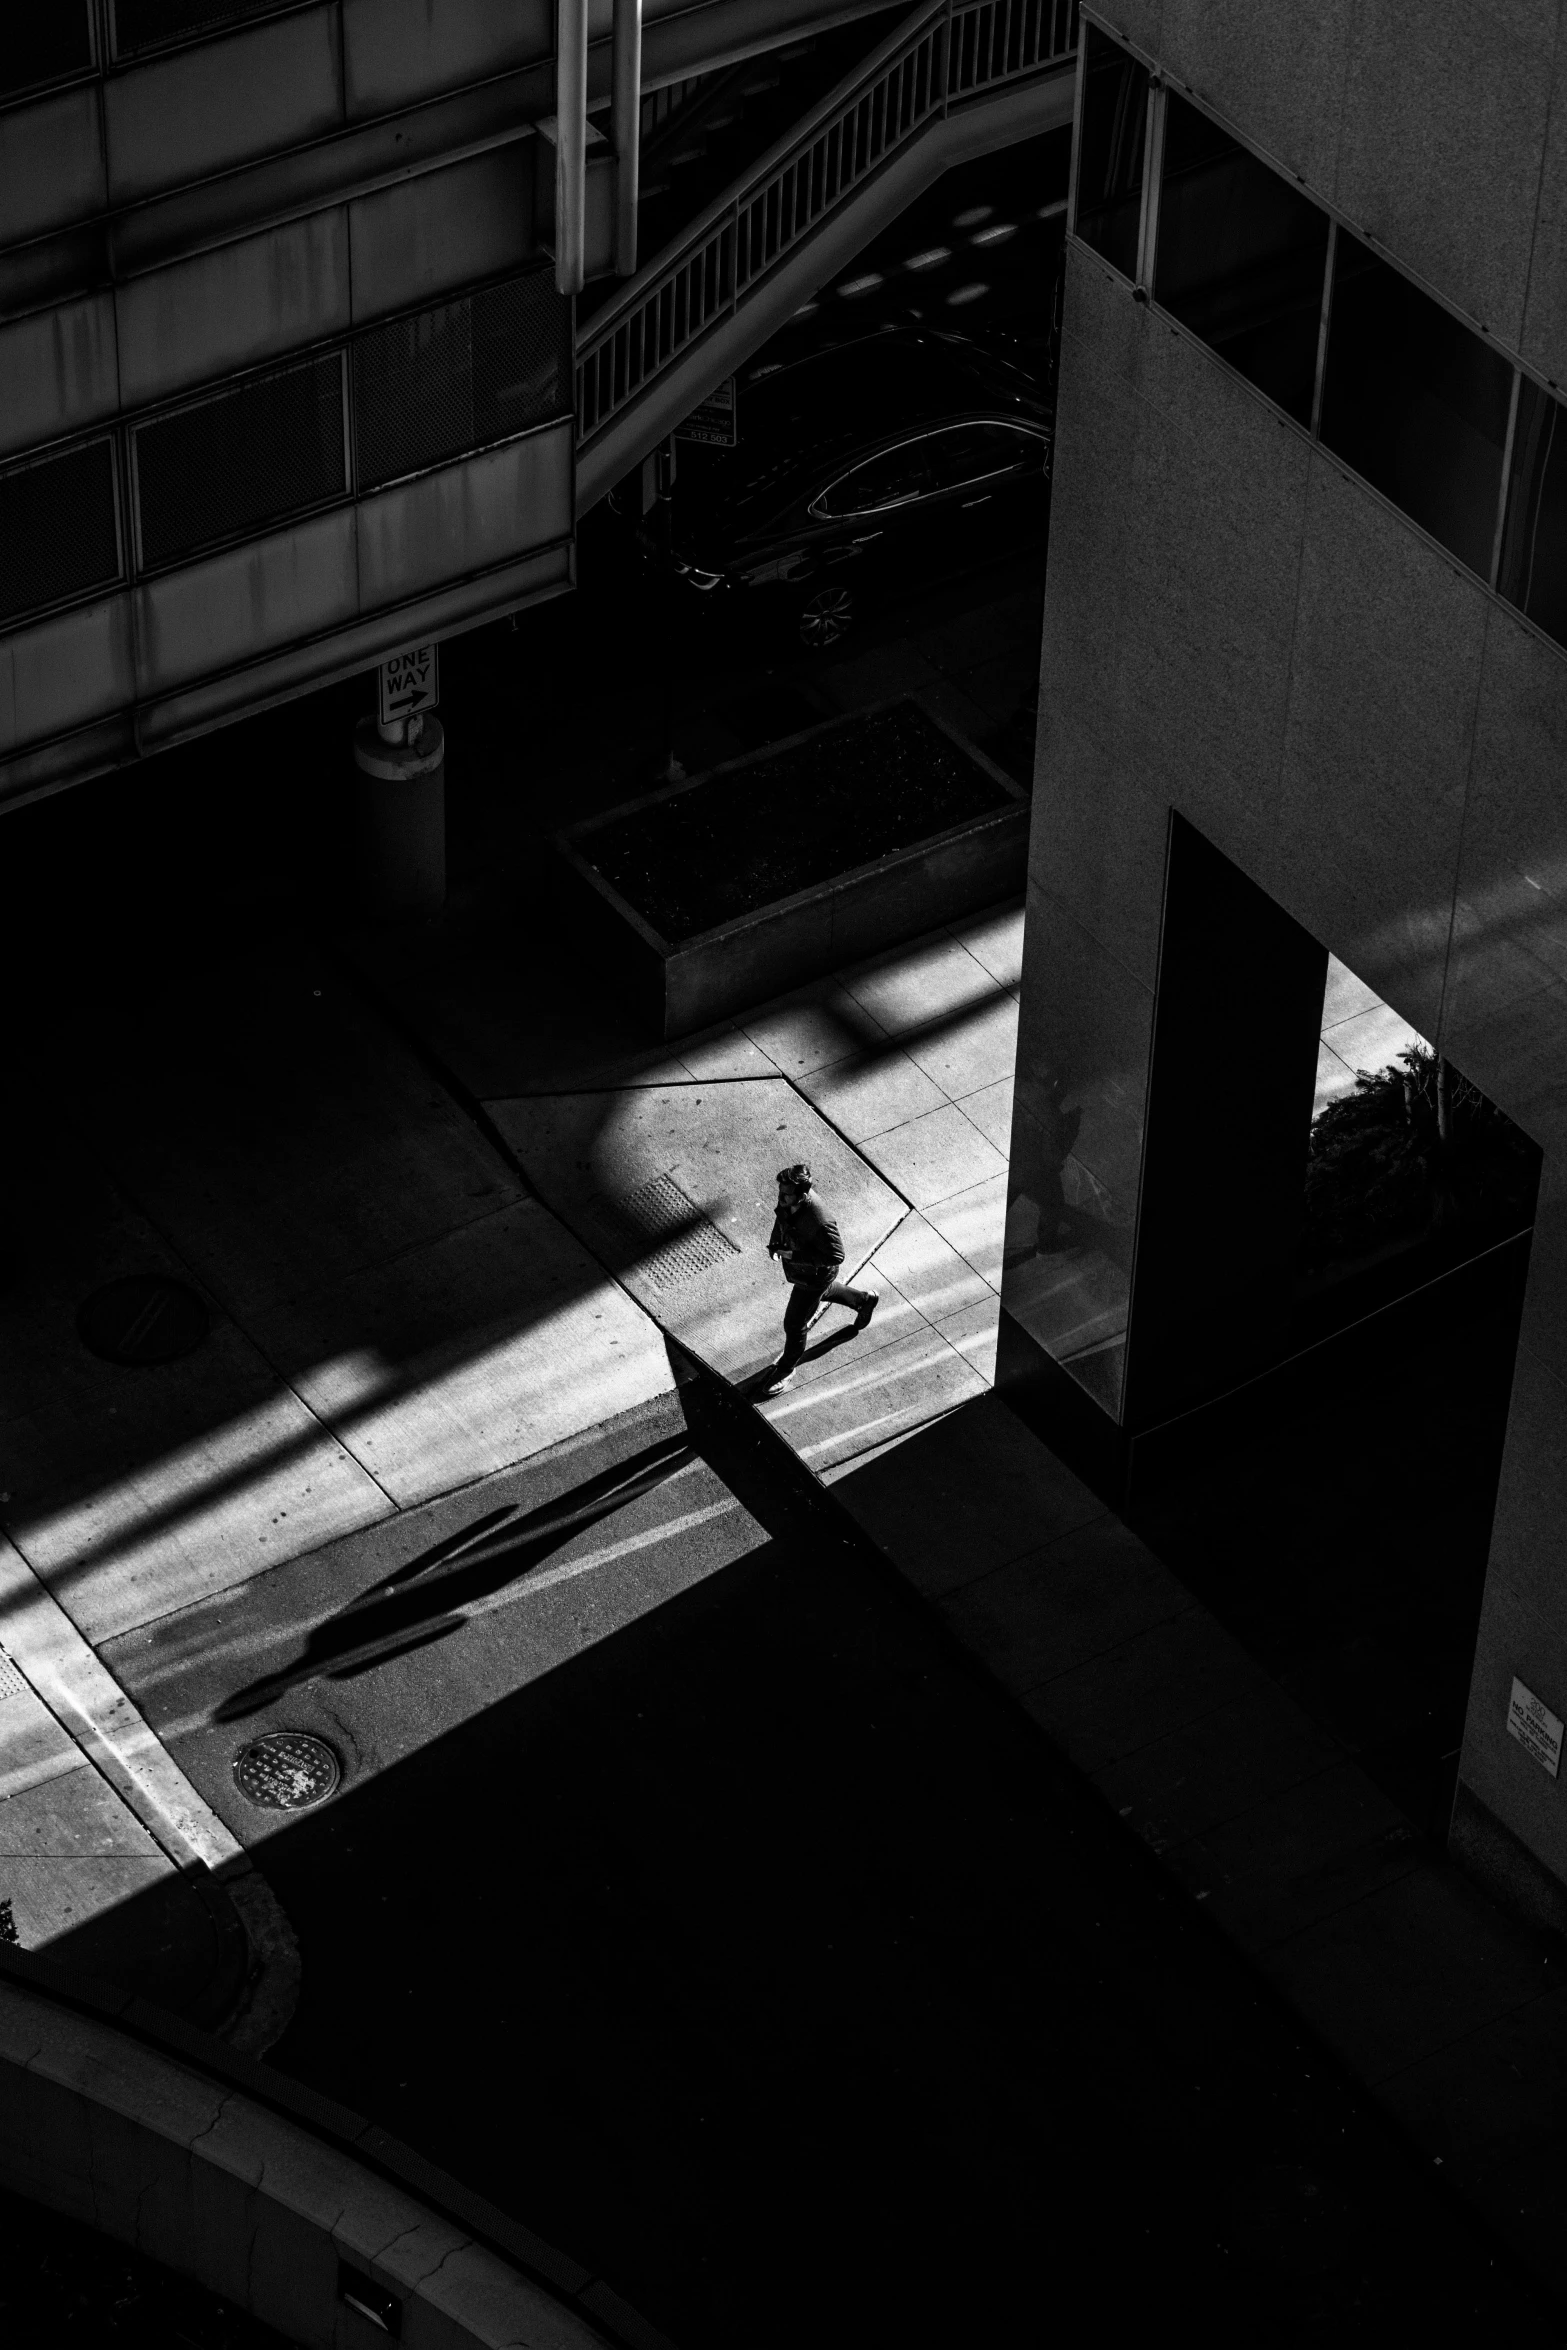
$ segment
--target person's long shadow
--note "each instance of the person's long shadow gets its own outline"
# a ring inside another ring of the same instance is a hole
[[[513,1504],[490,1511],[433,1545],[371,1587],[308,1636],[303,1654],[292,1664],[237,1691],[215,1708],[214,1721],[236,1721],[258,1712],[291,1689],[318,1678],[345,1680],[445,1637],[464,1623],[463,1608],[531,1572],[577,1535],[669,1480],[697,1456],[689,1437],[681,1435],[659,1441],[540,1508],[518,1515]]]

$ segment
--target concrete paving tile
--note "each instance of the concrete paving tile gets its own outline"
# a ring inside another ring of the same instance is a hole
[[[1191,1610],[1191,1596],[1119,1520],[1105,1514],[949,1593],[941,1601],[943,1614],[965,1644],[1011,1692],[1026,1699],[1028,1713],[1060,1741],[1048,1685],[1138,1633]]]
[[[891,643],[862,654],[841,657],[813,673],[814,695],[837,711],[852,711],[907,695],[918,695],[923,699],[927,690],[941,682],[940,672],[910,644]]]
[[[972,1093],[958,1096],[958,1104],[996,1150],[1006,1157],[1010,1148],[1014,1087],[1014,1077],[1008,1074]]]
[[[949,927],[949,933],[1001,985],[1012,990],[1021,985],[1024,926],[1024,903],[1020,900],[969,917]]]
[[[850,1140],[858,1142],[900,1126],[930,1110],[940,1108],[948,1098],[940,1087],[898,1048],[889,1045],[876,1053],[837,1061],[799,1078],[800,1089]]]
[[[295,1393],[276,1382],[248,1407],[226,1410],[220,1351],[211,1341],[168,1371],[186,1374],[159,1395],[160,1415],[183,1397],[180,1432],[170,1425],[163,1444],[148,1444],[127,1412],[123,1453],[101,1457],[95,1480],[83,1490],[6,1513],[6,1527],[17,1549],[90,1641],[98,1642],[204,1593],[243,1581],[263,1568],[391,1513],[387,1494]],[[201,1365],[217,1376],[203,1411],[198,1380]],[[345,1342],[350,1351],[360,1342],[356,1331]]]
[[[919,699],[924,708],[940,720],[965,743],[981,743],[996,722],[987,704],[967,688],[967,679],[961,683],[947,675],[940,675],[920,690]]]
[[[1039,599],[1019,597],[975,608],[922,632],[914,639],[921,654],[943,670],[957,674],[994,660],[1003,648],[1019,662],[1024,674],[1037,674],[1039,662]]]
[[[1204,1836],[1170,1850],[1165,1857],[1172,1870],[1210,1905],[1210,1912],[1246,1949],[1262,1950],[1414,1868],[1419,1855],[1414,1832],[1398,1808],[1352,1763],[1344,1761],[1274,1794]]]
[[[999,1292],[1001,1282],[1007,1200],[1007,1180],[1004,1170],[966,1190],[925,1206],[926,1219],[977,1272]]]
[[[439,1084],[343,982],[281,942],[206,974],[206,1001],[180,1014],[221,1035],[220,1049],[197,1050],[192,1033],[156,1062],[142,1048],[166,1007],[141,1003],[130,986],[76,1092],[77,1114],[104,1161],[191,1266],[232,1311],[244,1312],[300,1294],[478,1219],[520,1194],[516,1177]]]
[[[258,1335],[301,1396],[401,1507],[483,1476],[673,1388],[673,1375],[659,1330],[542,1203],[529,1200],[315,1296],[256,1318]]]
[[[726,1377],[744,1378],[777,1356],[787,1292],[778,1265],[765,1254],[776,1202],[778,1167],[805,1159],[842,1235],[849,1281],[903,1218],[904,1204],[856,1149],[836,1134],[784,1078],[604,1094],[576,1094],[492,1105],[492,1114],[541,1194],[657,1323]],[[652,1182],[672,1187],[660,1196],[687,1207],[671,1241],[638,1240],[614,1206]]]
[[[1258,1686],[1163,1737],[1141,1746],[1091,1774],[1102,1795],[1136,1832],[1161,1852],[1238,1816],[1265,1795],[1295,1783],[1342,1759],[1342,1750],[1287,1697],[1258,1674]],[[1039,1692],[1037,1707],[1049,1707],[1052,1692]]]
[[[774,1073],[775,1065],[756,1043],[738,1027],[730,1027],[713,1036],[681,1040],[678,1057],[683,1068],[696,1080],[764,1078]]]
[[[841,976],[844,987],[886,1033],[895,1036],[978,1009],[996,998],[996,983],[950,933],[937,932],[845,971]]]
[[[51,1712],[31,1689],[13,1690],[0,1707],[0,1804],[7,1803],[56,1777],[77,1770],[84,1762],[79,1749]]]
[[[808,1347],[795,1375],[799,1385],[840,1375],[848,1367],[845,1350],[852,1347],[857,1365],[872,1352],[923,1335],[931,1326],[927,1317],[905,1299],[893,1284],[865,1276],[859,1285],[874,1290],[880,1302],[868,1327],[856,1332],[854,1315],[847,1308],[833,1304],[812,1328]],[[780,1314],[779,1333],[781,1342],[782,1326]]]
[[[877,1250],[869,1269],[873,1284],[878,1279],[889,1281],[929,1320],[936,1322],[980,1301],[989,1293],[989,1285],[921,1215],[911,1211]]]
[[[38,1949],[114,1910],[176,1874],[170,1862],[160,1853],[150,1849],[144,1855],[34,1855],[6,1858],[0,1866],[4,1895],[11,1900],[14,1924],[22,1949]]]
[[[1514,2160],[1476,2172],[1472,2167],[1459,2170],[1457,2184],[1506,2242],[1517,2248],[1559,2301],[1567,2292],[1567,2242],[1560,2220],[1567,2203],[1567,2152],[1558,2131],[1548,2143],[1532,2145]]]
[[[882,1443],[899,1430],[938,1416],[967,1398],[985,1393],[983,1381],[973,1367],[932,1329],[853,1362],[851,1349],[843,1350],[851,1359],[834,1375],[770,1399],[760,1408],[800,1457],[818,1471]]]
[[[973,1365],[991,1388],[995,1384],[999,1325],[1000,1301],[993,1293],[986,1298],[937,1323],[940,1333]]]
[[[842,1503],[917,1587],[931,1595],[960,1587],[1076,1528],[1102,1521],[1112,1545],[1133,1545],[1144,1560],[1148,1556],[1104,1506],[998,1399],[988,1395],[899,1443],[881,1459],[867,1459],[836,1487]],[[1106,1573],[1106,1559],[1092,1552],[1082,1571],[1089,1581]],[[1166,1585],[1178,1589],[1161,1568]]]
[[[826,982],[756,1009],[740,1025],[743,1032],[780,1071],[795,1079],[849,1056],[885,1049],[887,1032],[862,1003],[835,982]]]
[[[1036,1718],[1043,1720],[1080,1770],[1093,1772],[1203,1718],[1246,1693],[1272,1688],[1261,1670],[1203,1607],[1195,1606],[1165,1617],[1052,1679],[1037,1693]]]
[[[864,1153],[915,1207],[925,1209],[939,1230],[943,1228],[934,1208],[993,1180],[1004,1194],[1006,1161],[953,1104],[945,1104],[864,1143]],[[954,1232],[946,1233],[962,1255],[970,1256]],[[999,1248],[995,1253],[997,1277],[1001,1266]],[[967,1227],[977,1239],[978,1226]]]
[[[1361,2077],[1376,2084],[1464,2038],[1551,1987],[1551,1972],[1540,1951],[1454,1870],[1424,1861],[1393,1883],[1276,1945],[1262,1957],[1265,1971]]]
[[[959,1099],[997,1081],[1011,1079],[1015,1071],[1019,1012],[1016,999],[1004,991],[988,1002],[967,1009],[905,1040],[909,1057],[933,1079],[950,1099]],[[1005,1154],[1007,1143],[1004,1139],[997,1147]]]
[[[1026,647],[975,663],[961,674],[964,691],[982,707],[993,726],[1004,726],[1037,690],[1039,681],[1038,638],[1036,634],[1032,659]]]
[[[27,1858],[134,1858],[153,1861],[161,1857],[154,1840],[94,1768],[78,1753],[73,1767],[0,1802],[0,1880],[11,1860]],[[1,1880],[0,1895],[7,1889]]]
[[[1384,2079],[1379,2094],[1419,2144],[1442,2155],[1445,2163],[1464,2165],[1468,2181],[1512,2161],[1539,2155],[1546,2140],[1559,2132],[1567,2105],[1567,1985],[1551,1988]],[[1558,1958],[1541,1972],[1567,1971]]]
[[[934,1419],[913,1424],[897,1431],[886,1439],[843,1461],[826,1465],[817,1472],[823,1485],[833,1485],[858,1474],[866,1467],[896,1452],[908,1443],[942,1425],[964,1407],[958,1404]]]
[[[194,1791],[89,1642],[12,1546],[0,1541],[0,1620],[4,1621],[8,1651],[27,1682],[110,1788],[151,1832],[159,1847],[182,1867],[198,1865],[215,1871],[239,1856],[238,1848]],[[22,1701],[19,1693],[7,1701],[8,1713]]]

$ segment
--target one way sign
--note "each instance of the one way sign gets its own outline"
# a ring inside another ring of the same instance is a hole
[[[436,707],[439,700],[437,646],[433,643],[402,650],[385,659],[380,665],[378,691],[378,719],[384,725]]]

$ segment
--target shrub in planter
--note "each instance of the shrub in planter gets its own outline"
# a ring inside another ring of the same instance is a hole
[[[1477,1088],[1428,1048],[1410,1048],[1379,1072],[1358,1074],[1353,1092],[1328,1106],[1313,1123],[1306,1174],[1301,1268],[1311,1273],[1450,1231],[1481,1246],[1530,1222],[1539,1153],[1522,1131]]]

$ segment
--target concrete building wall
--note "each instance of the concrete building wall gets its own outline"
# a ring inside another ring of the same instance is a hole
[[[1185,86],[1444,296],[1553,381],[1567,382],[1567,49],[1560,39],[1558,0],[1501,0],[1480,8],[1465,0],[1313,0],[1121,0],[1095,14],[1152,57],[1173,82]]]
[[[1062,1163],[1071,1204],[1098,1223],[1101,1251],[1053,1286],[1021,1262],[1006,1277],[1007,1310],[1114,1421],[1137,1236],[1170,813],[1175,809],[1422,1032],[1543,1146],[1545,1161],[1518,1367],[1463,1750],[1455,1842],[1479,1870],[1540,1911],[1567,1885],[1567,1777],[1554,1782],[1505,1730],[1513,1675],[1567,1717],[1567,656],[1080,244],[1069,246],[1013,1164],[1011,1237],[1025,1241]],[[1551,8],[1215,6],[1195,0],[1153,0],[1118,12],[1157,64],[1379,237],[1396,263],[1564,376],[1550,96],[1564,68]]]

